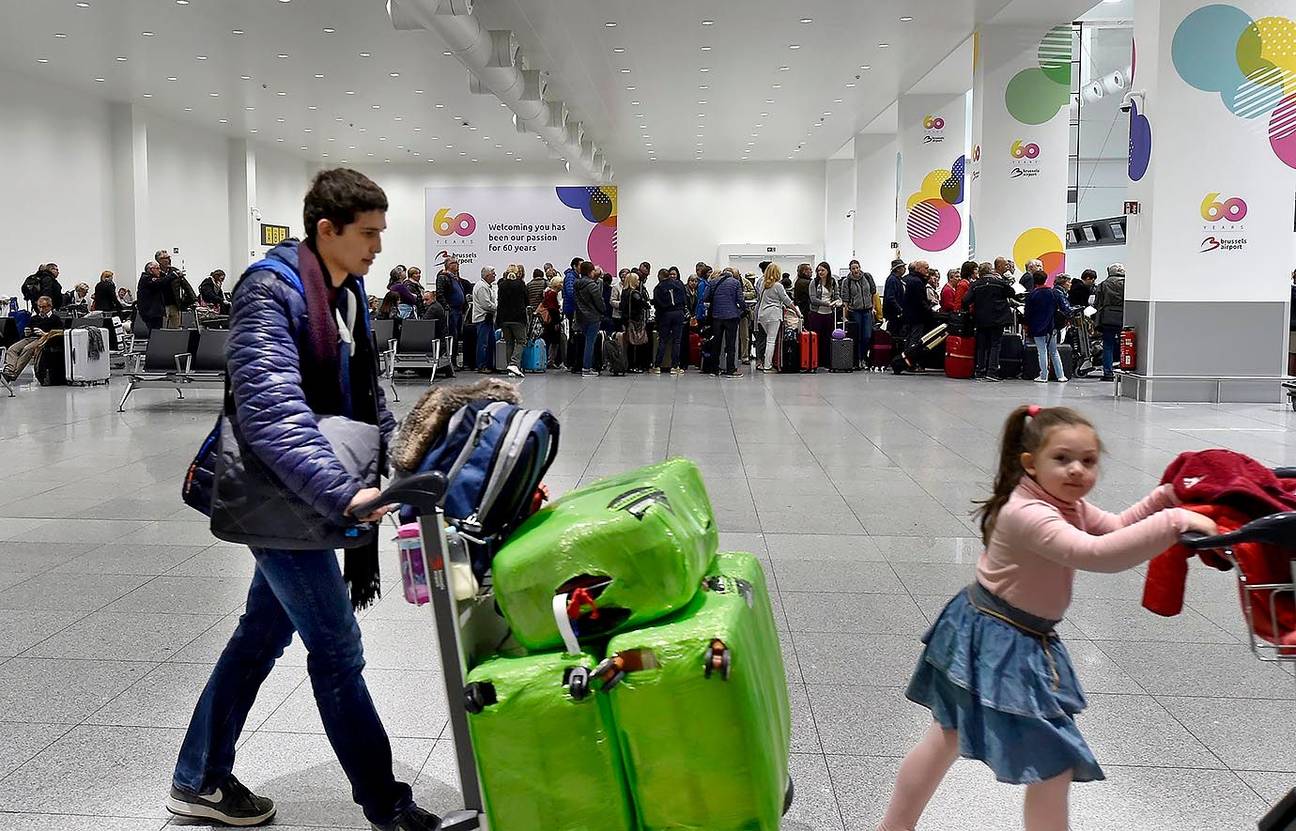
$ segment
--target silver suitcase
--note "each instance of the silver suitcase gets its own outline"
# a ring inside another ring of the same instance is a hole
[[[110,375],[110,364],[109,333],[106,328],[78,328],[66,330],[64,334],[64,360],[67,383],[71,385],[83,385],[107,383]],[[91,358],[91,332],[97,333],[100,339],[98,353]]]

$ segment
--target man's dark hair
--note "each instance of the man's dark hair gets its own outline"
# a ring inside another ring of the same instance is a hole
[[[592,275],[595,267],[593,263],[589,261],[580,261],[578,267],[579,275],[588,277]]]
[[[382,189],[370,179],[357,171],[345,167],[320,172],[315,178],[304,200],[303,214],[307,240],[313,240],[316,235],[318,221],[326,218],[340,233],[346,225],[354,222],[359,214],[369,211],[387,211],[389,202]]]
[[[1041,271],[1039,272],[1035,272],[1033,276],[1033,282],[1035,287],[1041,287],[1045,285],[1048,279],[1048,276],[1046,272]]]
[[[574,269],[579,269],[583,261],[582,257],[576,257],[572,259],[570,266]]]
[[[1081,275],[1081,280],[1097,280],[1098,275],[1095,269],[1085,269]]]
[[[763,261],[758,264],[759,269],[762,274],[768,268],[772,261]]]

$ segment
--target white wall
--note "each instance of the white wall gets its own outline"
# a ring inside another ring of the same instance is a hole
[[[618,167],[618,200],[619,264],[624,267],[648,260],[657,268],[674,264],[687,273],[698,260],[716,262],[720,245],[756,243],[805,243],[822,252],[825,233],[825,166],[822,162],[622,165]],[[432,186],[551,186],[588,184],[563,172],[558,162],[544,165],[460,166],[379,165],[359,168],[385,189],[389,201],[388,230],[384,237],[384,249],[370,273],[385,276],[396,263],[424,265],[424,188]],[[526,262],[528,270],[541,264]]]
[[[305,159],[258,144],[255,148],[256,158],[256,207],[261,211],[263,223],[287,225],[291,228],[291,235],[300,238],[304,237],[302,212],[304,196],[309,186],[313,168]],[[260,243],[259,228],[256,228],[254,243]]]
[[[141,242],[149,257],[158,249],[180,248],[173,256],[174,266],[185,268],[194,286],[214,268],[226,268],[229,254],[229,231],[227,138],[222,135],[175,123],[151,114],[147,123],[149,207],[146,229],[149,236]],[[143,262],[134,264],[133,273],[137,276],[144,266]]]
[[[856,163],[853,157],[849,159],[831,159],[826,162],[825,179],[825,249],[825,259],[836,272],[846,268],[854,255],[854,217],[846,215],[855,211],[857,206],[856,189]]]
[[[82,281],[92,284],[111,262],[113,212],[111,208],[112,180],[108,103],[36,79],[0,71],[0,181],[4,182],[5,199],[0,200],[0,296],[18,295],[23,279],[46,261],[58,262],[65,290]]]

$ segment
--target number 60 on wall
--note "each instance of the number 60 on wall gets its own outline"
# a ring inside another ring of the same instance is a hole
[[[1248,207],[1246,202],[1237,196],[1220,202],[1220,192],[1207,193],[1201,204],[1201,217],[1208,222],[1239,222],[1245,218],[1248,212]]]
[[[472,235],[476,228],[475,218],[470,214],[466,212],[451,216],[450,209],[442,207],[438,210],[433,219],[433,227],[436,234],[443,237],[456,234],[464,237]]]

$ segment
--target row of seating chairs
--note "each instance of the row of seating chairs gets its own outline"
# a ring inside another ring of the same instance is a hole
[[[151,332],[134,367],[128,374],[128,385],[117,410],[124,413],[126,403],[135,390],[147,388],[174,388],[182,401],[184,388],[224,388],[226,373],[226,346],[229,335],[228,330],[212,329],[156,329]]]
[[[435,379],[440,371],[451,372],[451,339],[441,331],[441,321],[408,319],[401,322],[398,338],[395,331],[396,320],[374,320],[373,325],[374,337],[379,351],[380,371],[387,380],[394,401],[399,401],[399,394],[395,385],[396,373],[402,370],[431,370],[431,378]]]

